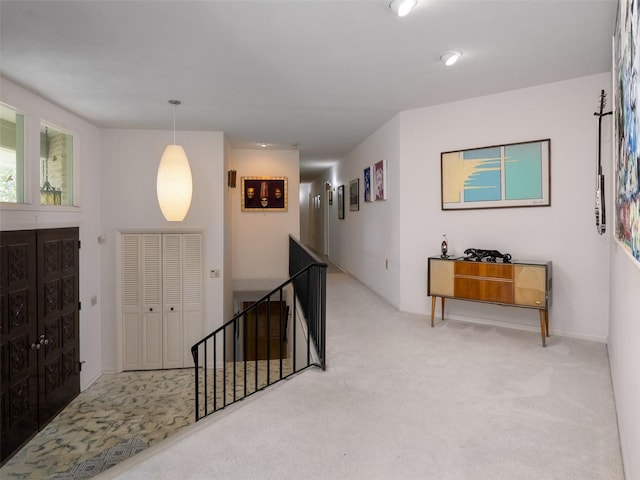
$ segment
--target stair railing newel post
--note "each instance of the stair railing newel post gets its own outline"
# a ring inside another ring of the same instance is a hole
[[[293,373],[297,372],[296,360],[297,354],[296,356],[297,348],[296,350],[297,344],[297,297],[296,282],[292,282],[293,298],[293,313],[292,317],[293,329],[293,345],[292,349],[293,367]]]
[[[199,374],[198,349],[197,345],[193,345],[191,349],[192,355],[194,362],[195,393],[195,421],[197,422],[199,419]]]
[[[278,319],[279,343],[279,379],[281,380],[283,377],[283,340],[284,340],[282,328],[283,319],[283,315],[286,315],[286,309],[287,308],[283,309],[283,290],[284,289],[280,288],[279,293],[279,306],[280,304]]]
[[[317,299],[318,321],[318,333],[319,355],[320,365],[323,370],[325,369],[324,364],[325,347],[326,337],[326,311],[325,307],[326,301],[326,267],[318,267],[318,289],[316,297]]]
[[[307,317],[312,316],[312,310],[310,307],[311,281],[310,270],[308,270],[306,274],[307,281],[306,290],[306,301],[307,309],[306,313]],[[307,336],[307,360],[306,362],[309,366],[311,357],[310,350],[310,340],[313,333],[309,327],[313,325],[315,319],[311,318],[307,318],[308,333]]]

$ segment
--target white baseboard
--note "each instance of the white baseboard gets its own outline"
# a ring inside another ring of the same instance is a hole
[[[449,319],[470,323],[485,325],[508,328],[525,331],[540,333],[540,327],[537,325],[528,325],[524,324],[500,321],[485,318],[454,314],[446,314],[445,322]],[[595,342],[600,343],[607,343],[608,338],[599,336],[590,335],[586,335],[561,329],[553,328],[550,324],[550,335]],[[434,318],[435,320],[442,321],[441,317],[436,315]],[[430,320],[430,316],[426,316],[426,318]]]

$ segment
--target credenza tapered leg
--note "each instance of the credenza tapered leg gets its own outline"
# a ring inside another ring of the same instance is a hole
[[[434,317],[436,305],[437,298],[436,296],[432,296],[431,318],[431,326],[434,327]]]
[[[445,297],[441,297],[441,319],[443,322],[445,318],[444,314],[445,308]]]
[[[549,329],[549,314],[548,310],[545,310],[545,326],[546,336],[548,337],[550,336]]]
[[[546,329],[547,329],[546,324],[547,326],[546,310],[539,310],[540,318],[540,325],[541,329],[542,343],[543,347],[546,347],[546,338],[547,334]]]

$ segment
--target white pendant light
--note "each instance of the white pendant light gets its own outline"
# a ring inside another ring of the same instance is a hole
[[[389,3],[389,8],[400,17],[403,17],[409,14],[416,5],[418,0],[391,0],[390,5]]]
[[[157,196],[161,211],[167,221],[182,221],[188,212],[192,197],[192,180],[191,171],[188,159],[182,146],[175,144],[175,107],[182,103],[178,100],[169,100],[170,104],[174,106],[173,121],[174,143],[166,147],[161,159],[157,175]]]

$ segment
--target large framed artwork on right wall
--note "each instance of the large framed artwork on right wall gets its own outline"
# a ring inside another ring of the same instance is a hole
[[[619,0],[614,39],[614,72],[613,81],[614,85],[615,119],[614,126],[615,146],[614,165],[615,237],[636,260],[640,262],[640,129],[637,107],[640,96],[640,84],[638,80],[640,61],[638,37],[640,33],[639,0]]]
[[[445,152],[441,152],[441,210],[452,210],[492,208],[547,206],[551,205],[550,172],[551,143],[550,139],[532,141]]]

